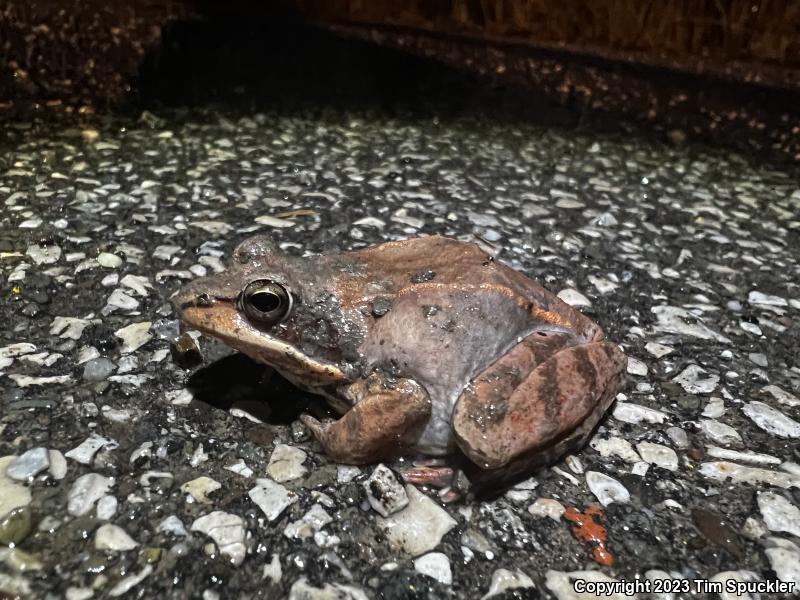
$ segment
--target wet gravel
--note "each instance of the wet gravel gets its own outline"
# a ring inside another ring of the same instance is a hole
[[[800,366],[797,361],[800,312],[800,187],[797,170],[729,152],[622,132],[606,133],[482,115],[334,109],[248,112],[199,109],[143,111],[132,117],[16,121],[2,145],[0,171],[0,512],[0,592],[24,597],[307,598],[479,598],[491,592],[517,598],[576,598],[571,580],[692,579],[797,580],[800,561]],[[284,250],[299,254],[357,248],[376,242],[433,233],[494,243],[507,263],[538,279],[601,324],[632,358],[626,388],[588,447],[492,499],[440,504],[435,491],[402,486],[390,470],[339,466],[325,457],[296,417],[315,401],[253,363],[201,337],[170,346],[180,329],[168,298],[187,280],[222,269],[236,243],[255,231],[273,237]]]

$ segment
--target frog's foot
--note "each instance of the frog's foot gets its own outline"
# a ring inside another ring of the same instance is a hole
[[[422,466],[401,470],[400,473],[404,481],[411,484],[427,486],[439,489],[438,494],[441,501],[447,503],[453,502],[460,499],[469,493],[471,485],[462,469],[443,466]]]
[[[416,485],[425,485],[437,488],[444,488],[451,485],[454,477],[454,470],[449,467],[432,467],[422,466],[405,469],[401,471],[401,475],[404,481]]]
[[[358,464],[374,462],[378,459],[398,453],[404,446],[408,445],[430,417],[431,407],[430,400],[424,388],[412,380],[402,379],[383,386],[356,386],[349,392],[355,402],[352,408],[336,421],[321,422],[308,415],[302,415],[301,419],[320,443],[327,455],[339,462]]]
[[[584,440],[587,432],[593,429],[615,397],[624,376],[627,359],[614,343],[598,342],[567,347],[556,351],[548,350],[547,337],[559,334],[537,332],[525,339],[480,374],[458,399],[453,415],[453,425],[457,443],[466,456],[482,469],[498,469],[523,456],[541,453],[548,456],[551,446],[565,452],[561,439]]]

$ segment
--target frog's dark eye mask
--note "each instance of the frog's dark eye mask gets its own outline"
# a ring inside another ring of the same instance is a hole
[[[255,280],[248,284],[240,294],[238,300],[239,307],[250,321],[262,326],[271,327],[281,322],[291,311],[293,304],[292,294],[282,285],[270,280]]]

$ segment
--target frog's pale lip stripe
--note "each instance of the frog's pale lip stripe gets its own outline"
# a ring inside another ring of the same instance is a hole
[[[192,327],[238,349],[244,345],[265,350],[271,355],[302,365],[305,371],[323,375],[333,381],[339,381],[347,379],[340,368],[331,363],[320,362],[306,355],[290,344],[281,341],[261,330],[256,330],[231,304],[216,302],[212,310],[189,303],[181,308],[183,319]],[[235,332],[235,336],[212,325],[220,321],[229,323],[225,330]],[[285,368],[285,364],[274,364],[278,370]]]

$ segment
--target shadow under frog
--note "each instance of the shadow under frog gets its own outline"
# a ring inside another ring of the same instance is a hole
[[[259,362],[270,365],[299,388],[324,396],[341,418],[322,422],[307,414],[300,416],[330,457],[341,462],[363,464],[404,453],[440,457],[458,463],[472,481],[490,487],[510,482],[584,444],[622,386],[627,359],[618,346],[605,340],[600,327],[529,278],[493,259],[475,245],[437,236],[388,243],[342,254],[301,257],[284,254],[265,237],[248,238],[235,249],[233,263],[225,272],[192,281],[173,298],[185,324],[219,340]],[[442,482],[437,470],[422,468],[404,474],[414,482]]]

